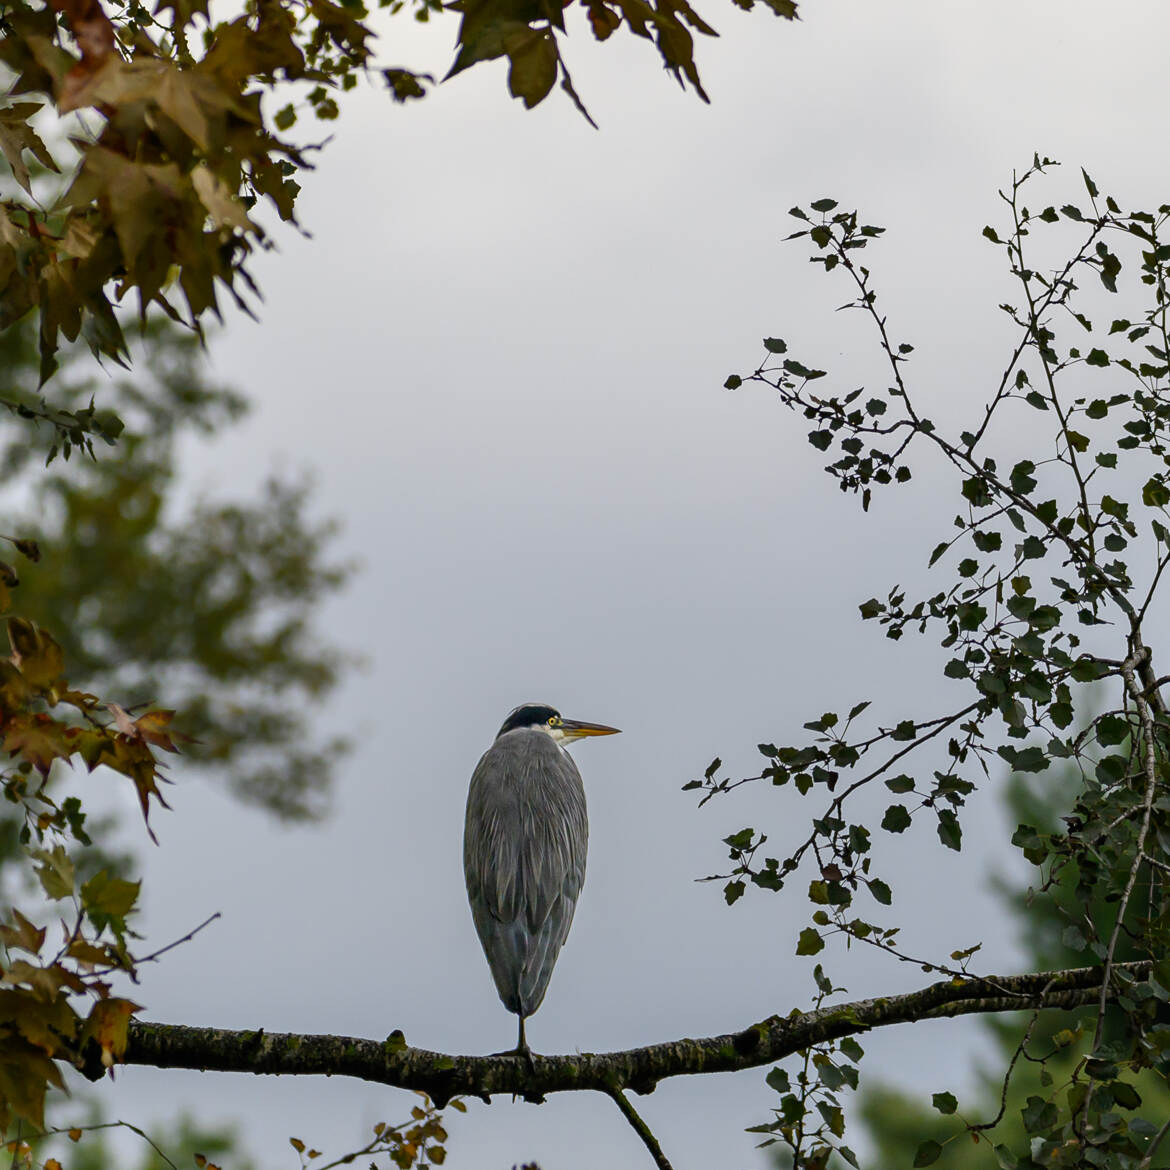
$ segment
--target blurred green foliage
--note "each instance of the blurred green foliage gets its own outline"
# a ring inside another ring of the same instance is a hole
[[[197,1167],[207,1170],[229,1164],[232,1170],[252,1170],[253,1163],[239,1150],[239,1136],[234,1126],[207,1126],[184,1113],[168,1124],[165,1140],[161,1145],[146,1132],[122,1122],[106,1122],[92,1101],[82,1109],[74,1102],[69,1110],[70,1118],[62,1127],[42,1137],[30,1138],[27,1126],[17,1126],[3,1136],[15,1170],[23,1170],[27,1167],[66,1167],[71,1170],[173,1170]]]
[[[974,1090],[960,1093],[956,1113],[974,1125],[991,1121],[1004,1105],[1001,1122],[975,1143],[952,1116],[890,1082],[868,1084],[860,1094],[856,1112],[872,1154],[871,1165],[886,1168],[913,1166],[916,1153],[924,1141],[937,1141],[942,1150],[934,1164],[942,1170],[998,1170],[1000,1163],[993,1148],[1002,1144],[1013,1150],[1027,1149],[1030,1136],[1024,1120],[1030,1101],[1049,1098],[1055,1086],[1067,1081],[1088,1053],[1096,1011],[1089,1007],[1077,1013],[1042,1012],[1032,1026],[1025,1054],[1017,1060],[1005,1093],[1004,1071],[1028,1030],[1031,1014],[980,1017],[980,1028],[992,1037],[999,1056],[996,1068],[940,1069],[939,1080],[956,1091],[973,1082]],[[1083,965],[1083,952],[1064,941],[1070,923],[1085,912],[1096,921],[1107,921],[1112,912],[1102,899],[1086,908],[1078,903],[1076,866],[1069,866],[1041,896],[997,874],[991,882],[1002,904],[1006,923],[1014,923],[1027,970],[1056,970]],[[1059,785],[1041,786],[1017,774],[1006,787],[1005,802],[1009,822],[1030,824],[1045,833],[1058,833],[1072,803],[1058,800]],[[1131,1082],[1148,1113],[1170,1118],[1170,1088],[1157,1072],[1147,1071],[1134,1076]],[[1161,1151],[1152,1164],[1152,1170],[1170,1167],[1170,1151]],[[1070,768],[1064,792],[1077,793],[1080,777]],[[1132,957],[1132,946],[1123,943],[1118,954],[1124,960]],[[1035,1058],[1049,1055],[1046,1065]]]
[[[67,951],[44,950],[45,932],[12,908],[4,929],[6,1030],[0,1046],[11,1061],[0,1106],[24,1122],[6,1135],[14,1166],[64,1164],[82,1170],[118,1163],[127,1145],[106,1140],[109,1124],[94,1112],[79,1130],[30,1142],[29,1120],[39,1127],[46,1086],[61,1083],[46,1058],[95,1040],[105,1061],[121,1055],[132,1002],[111,997],[103,969],[134,971],[126,941],[138,938],[126,925],[141,883],[123,880],[133,862],[111,844],[117,819],[77,808],[66,816],[75,845],[67,852],[58,836],[40,840],[50,823],[28,819],[49,785],[51,765],[75,751],[120,744],[137,754],[149,744],[169,751],[170,711],[138,714],[157,700],[177,708],[183,772],[217,774],[238,798],[292,821],[322,813],[345,739],[320,736],[310,715],[329,696],[350,656],[321,636],[320,607],[345,584],[350,569],[329,557],[336,525],[312,519],[308,481],[271,476],[254,496],[203,498],[185,488],[180,471],[187,443],[220,435],[248,412],[244,396],[209,379],[198,336],[170,323],[154,323],[143,335],[135,375],[94,378],[88,358],[66,352],[51,414],[26,387],[36,384],[36,336],[28,322],[0,334],[0,364],[9,378],[0,395],[0,484],[12,563],[2,565],[3,600],[17,619],[9,632],[15,655],[4,663],[11,707],[0,719],[11,760],[0,815],[0,893],[40,923],[80,913]],[[238,1168],[233,1132],[203,1129],[184,1117],[159,1129],[165,1157],[139,1132],[132,1166],[213,1165],[226,1153]],[[74,728],[18,704],[17,680],[41,677],[49,712],[83,700],[94,706]],[[50,1126],[77,1116],[79,1103],[49,1096]],[[155,777],[129,768],[146,808]],[[71,440],[71,417],[98,422]],[[52,680],[64,664],[71,690]]]
[[[320,635],[319,608],[343,586],[352,569],[329,555],[337,524],[313,518],[307,478],[274,475],[250,498],[193,498],[180,482],[179,465],[185,442],[221,435],[248,413],[242,394],[210,380],[196,335],[165,322],[147,329],[134,373],[98,380],[87,353],[67,353],[54,394],[65,409],[86,410],[94,393],[126,426],[115,442],[90,457],[80,448],[44,469],[47,453],[60,448],[56,429],[35,419],[0,416],[0,497],[9,534],[38,540],[41,559],[20,565],[21,583],[13,592],[13,610],[55,632],[63,647],[73,685],[118,698],[125,707],[158,699],[181,712],[181,730],[198,740],[184,749],[182,768],[219,774],[238,798],[293,821],[323,812],[335,766],[348,747],[345,737],[319,734],[310,714],[325,701],[352,657]],[[35,386],[37,362],[35,334],[28,325],[0,334],[0,363],[11,386]],[[8,390],[8,399],[36,403],[34,395]]]

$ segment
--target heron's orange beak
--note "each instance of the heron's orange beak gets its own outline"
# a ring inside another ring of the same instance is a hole
[[[605,725],[569,719],[563,719],[560,728],[567,738],[573,739],[590,736],[601,736],[621,733],[619,729]]]

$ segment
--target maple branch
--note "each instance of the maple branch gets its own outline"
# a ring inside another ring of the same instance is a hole
[[[590,1090],[608,1094],[627,1088],[642,1094],[652,1092],[660,1080],[674,1076],[742,1070],[769,1064],[823,1042],[885,1026],[936,1018],[1048,1008],[1069,1011],[1097,1002],[1105,986],[1101,967],[947,980],[908,993],[831,1005],[789,1016],[774,1015],[739,1032],[700,1039],[681,1039],[626,1051],[532,1057],[531,1063],[511,1055],[455,1056],[407,1046],[398,1032],[385,1042],[341,1036],[274,1033],[131,1021],[124,1062],[136,1065],[283,1075],[340,1075],[427,1093],[441,1108],[455,1095],[489,1096],[510,1093],[536,1101],[547,1093]],[[1137,980],[1149,976],[1150,961],[1115,964]],[[1118,994],[1112,985],[1103,994]]]

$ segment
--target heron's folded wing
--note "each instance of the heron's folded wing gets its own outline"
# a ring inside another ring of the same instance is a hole
[[[465,876],[474,919],[501,997],[510,1010],[531,1014],[542,1001],[554,964],[569,930],[584,877],[588,830],[584,794],[579,774],[570,757],[550,741],[540,739],[513,754],[494,749],[485,754],[474,773],[469,794],[464,845]]]

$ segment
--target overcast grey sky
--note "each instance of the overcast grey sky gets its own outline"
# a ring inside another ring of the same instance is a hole
[[[150,972],[135,994],[152,1020],[382,1037],[396,1027],[423,1048],[486,1053],[511,1044],[515,1023],[498,1002],[464,902],[460,847],[467,778],[509,707],[534,698],[625,732],[575,749],[591,804],[590,870],[572,932],[529,1038],[539,1051],[601,1050],[729,1030],[809,1003],[811,965],[792,954],[806,910],[801,891],[749,897],[727,910],[718,885],[692,881],[723,866],[720,836],[757,822],[782,843],[799,835],[813,808],[787,789],[744,793],[698,810],[680,786],[720,753],[732,771],[757,769],[756,742],[790,740],[807,718],[870,697],[884,722],[936,703],[929,645],[891,644],[857,618],[858,602],[914,578],[954,510],[929,472],[876,500],[868,523],[821,470],[797,420],[763,390],[723,391],[724,376],[756,365],[762,336],[783,336],[803,360],[840,373],[842,389],[883,374],[857,322],[831,312],[847,295],[779,240],[793,228],[785,209],[828,193],[890,229],[870,258],[898,335],[919,347],[912,372],[931,410],[961,416],[999,370],[1005,276],[979,229],[998,215],[995,190],[1038,149],[1070,164],[1054,199],[1083,165],[1124,202],[1166,200],[1166,78],[1149,47],[1170,44],[1170,11],[1156,0],[1102,5],[1074,0],[805,0],[797,25],[707,0],[699,8],[723,35],[696,47],[711,107],[678,90],[644,43],[592,45],[578,22],[567,48],[576,84],[602,129],[595,133],[558,94],[529,114],[506,95],[503,64],[480,66],[405,109],[370,87],[350,95],[299,204],[311,241],[287,232],[255,268],[267,295],[260,325],[236,318],[211,351],[215,370],[251,394],[260,409],[236,439],[189,453],[191,489],[242,491],[275,463],[315,469],[320,512],[344,518],[340,551],[360,558],[364,571],[321,619],[371,663],[320,718],[366,737],[342,775],[331,820],[312,829],[283,830],[201,782],[179,783],[147,859],[147,934],[155,940],[220,909],[224,919]],[[289,1134],[334,1153],[358,1147],[372,1122],[405,1116],[412,1098],[357,1083],[127,1069],[101,1090],[112,1114],[145,1126],[187,1104],[204,1119],[237,1118],[263,1167],[296,1167]],[[560,1094],[540,1108],[499,1099],[451,1121],[451,1165],[479,1170],[535,1160],[546,1170],[648,1165],[645,1152],[609,1100]],[[938,955],[983,940],[986,969],[1012,964],[1018,950],[999,931],[983,878],[1000,857],[994,793],[973,799],[963,856],[932,857],[929,881],[903,863],[898,891],[908,946]],[[770,1118],[763,1072],[666,1083],[639,1104],[677,1168],[762,1166],[744,1127]],[[967,1082],[974,1027],[937,1022],[870,1037],[864,1075],[957,1089]],[[446,72],[455,20],[426,29],[382,19],[382,62]],[[915,987],[924,976],[879,958],[831,949],[825,961],[854,997]]]

